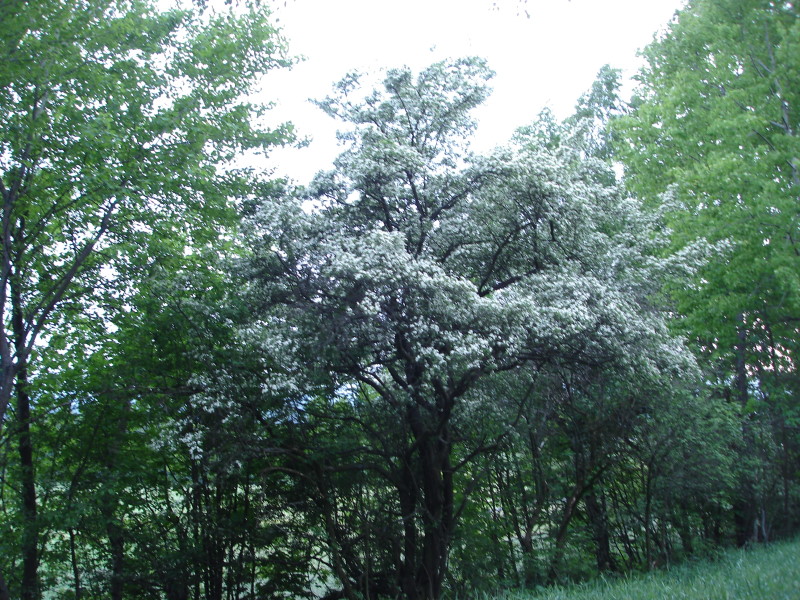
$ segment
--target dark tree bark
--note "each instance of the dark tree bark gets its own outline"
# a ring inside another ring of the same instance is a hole
[[[10,600],[10,595],[8,587],[6,582],[1,572],[0,575],[0,600]]]
[[[584,498],[588,518],[592,527],[595,544],[595,550],[597,567],[600,572],[609,571],[616,571],[616,566],[611,551],[608,518],[606,507],[605,495],[601,490],[599,494],[594,491],[588,492]]]
[[[100,511],[104,519],[110,557],[110,571],[109,592],[112,600],[122,600],[124,595],[125,569],[125,548],[127,535],[118,513],[119,509],[119,499],[117,493],[112,484],[116,478],[114,474],[120,470],[119,459],[122,445],[128,432],[128,419],[131,406],[129,399],[123,399],[115,430],[106,450],[105,468],[109,478],[109,486],[103,491],[101,500]]]
[[[747,474],[743,474],[739,489],[739,493],[733,504],[733,514],[736,542],[739,547],[743,546],[753,540],[754,525],[757,518],[757,511],[755,503],[755,494]],[[746,356],[747,348],[747,333],[744,315],[738,315],[739,325],[737,329],[737,342],[734,348],[735,358],[735,381],[737,400],[743,408],[747,406],[749,398]],[[754,450],[753,433],[746,417],[742,423],[742,433],[745,446],[743,450],[746,455],[751,455]]]
[[[73,587],[74,600],[81,600],[83,594],[80,570],[77,558],[76,543],[76,536],[74,527],[69,529],[70,547],[70,560],[73,573]]]
[[[39,598],[38,571],[39,558],[38,554],[39,536],[38,512],[32,439],[31,434],[31,408],[28,390],[28,381],[27,356],[25,352],[25,337],[24,324],[19,295],[17,289],[12,289],[13,327],[19,366],[16,379],[16,394],[18,430],[18,449],[20,461],[20,486],[23,524],[21,549],[22,559],[22,573],[20,593],[21,600],[35,600]]]
[[[553,584],[557,582],[559,569],[564,554],[569,526],[576,513],[577,505],[585,490],[583,483],[579,481],[574,487],[570,495],[566,500],[563,510],[559,526],[556,533],[554,543],[555,548],[548,573],[548,583]]]
[[[435,599],[440,597],[446,572],[448,554],[455,524],[454,509],[453,471],[449,460],[452,448],[446,416],[452,408],[452,400],[445,397],[437,400],[440,414],[436,416],[438,421],[433,429],[426,423],[419,406],[415,403],[408,407],[408,417],[410,428],[413,434],[417,461],[420,473],[420,481],[414,483],[418,488],[417,497],[423,500],[418,508],[422,525],[421,549],[415,569],[413,595],[408,597],[415,599]]]

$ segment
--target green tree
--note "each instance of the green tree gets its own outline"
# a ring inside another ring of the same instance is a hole
[[[32,382],[37,366],[30,359],[46,352],[57,352],[69,335],[80,335],[81,323],[103,321],[122,308],[125,295],[135,281],[135,271],[154,254],[208,244],[232,218],[231,199],[249,193],[253,174],[233,168],[233,159],[243,151],[260,151],[289,139],[289,128],[272,130],[253,125],[266,107],[246,101],[264,71],[288,64],[283,43],[269,22],[267,8],[249,5],[238,12],[157,11],[148,1],[63,3],[55,1],[32,3],[13,0],[0,4],[3,27],[0,36],[0,109],[4,116],[0,129],[0,192],[3,201],[0,274],[0,431],[14,418],[13,432],[19,453],[22,512],[20,597],[37,598],[38,537],[34,453],[30,424],[35,417]],[[4,556],[2,570],[10,568]]]
[[[297,495],[294,480],[283,477],[288,424],[283,425],[276,399],[262,391],[264,367],[258,349],[244,343],[235,332],[248,310],[237,294],[240,284],[230,281],[214,247],[207,252],[173,256],[150,266],[149,275],[126,300],[130,309],[113,316],[114,334],[100,337],[91,344],[72,344],[54,360],[40,362],[34,396],[41,414],[34,425],[38,451],[36,484],[39,492],[40,577],[42,588],[52,595],[70,595],[76,598],[165,598],[169,600],[263,597],[305,594],[309,561],[309,530],[291,504]],[[20,556],[12,533],[23,518],[13,507],[2,518],[10,533],[1,540],[10,561]],[[18,478],[15,470],[6,482],[8,491]],[[18,590],[19,580],[12,571],[11,592]]]
[[[615,122],[618,156],[625,162],[627,186],[652,206],[670,198],[670,223],[676,247],[697,238],[728,242],[731,248],[712,259],[690,287],[673,290],[684,329],[694,338],[709,367],[709,377],[720,393],[738,401],[749,415],[743,425],[751,459],[762,453],[753,431],[763,427],[754,421],[766,421],[782,451],[781,465],[796,464],[798,441],[793,429],[798,415],[796,369],[800,296],[798,232],[800,181],[800,21],[795,3],[763,0],[696,0],[681,10],[667,32],[643,52],[648,65],[642,70],[633,114]],[[765,518],[779,529],[789,529],[797,514],[796,467],[780,467],[787,477],[772,506],[751,476],[742,484],[747,506],[738,507],[739,542],[752,537],[755,519],[763,526],[759,538],[768,532]]]

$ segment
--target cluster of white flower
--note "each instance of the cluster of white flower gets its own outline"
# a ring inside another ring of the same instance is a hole
[[[195,429],[184,432],[179,438],[182,444],[184,444],[190,456],[193,460],[198,460],[202,458],[203,454],[203,436],[201,431]]]
[[[695,248],[665,259],[660,251],[667,240],[657,215],[648,215],[608,179],[608,166],[569,144],[570,132],[564,131],[566,143],[554,148],[524,146],[502,149],[485,158],[465,155],[458,136],[469,129],[465,106],[437,106],[452,96],[450,90],[437,99],[419,98],[404,102],[375,93],[362,105],[328,99],[326,109],[356,124],[348,136],[353,145],[337,160],[337,172],[319,175],[304,199],[268,199],[254,217],[252,229],[282,265],[282,271],[262,285],[281,290],[274,317],[264,319],[242,334],[256,340],[270,359],[272,374],[263,387],[264,394],[303,395],[304,374],[310,370],[371,380],[386,393],[406,394],[414,387],[426,394],[462,394],[483,375],[535,361],[538,369],[548,361],[608,364],[656,377],[670,369],[691,369],[687,351],[669,335],[662,316],[651,302],[665,273],[696,268],[703,252]],[[311,200],[319,209],[304,213],[302,203]],[[411,80],[400,78],[393,85],[411,85]]]

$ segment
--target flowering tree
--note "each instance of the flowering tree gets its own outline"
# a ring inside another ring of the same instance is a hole
[[[486,99],[491,72],[481,59],[436,63],[415,77],[406,69],[388,71],[382,89],[361,96],[356,75],[341,81],[335,96],[319,103],[325,111],[353,125],[341,138],[350,146],[337,160],[335,171],[318,175],[304,199],[285,197],[262,201],[250,222],[254,251],[248,268],[263,306],[251,331],[274,356],[273,390],[297,398],[298,423],[307,417],[315,395],[334,397],[337,411],[329,420],[347,421],[349,467],[372,472],[382,483],[381,514],[341,513],[348,523],[326,522],[326,539],[333,569],[347,597],[384,593],[413,598],[439,598],[444,587],[451,541],[472,484],[465,465],[498,442],[532,387],[503,396],[499,385],[515,374],[525,381],[550,364],[615,364],[618,369],[659,377],[690,365],[681,345],[670,340],[658,312],[648,307],[657,271],[669,265],[652,257],[659,240],[633,201],[625,200],[609,181],[606,167],[564,144],[552,149],[512,148],[481,158],[468,153],[468,140],[474,126],[468,112]],[[380,529],[381,545],[359,553],[350,550],[369,537],[349,535],[359,518],[371,519],[371,530]],[[345,441],[337,440],[339,466]]]

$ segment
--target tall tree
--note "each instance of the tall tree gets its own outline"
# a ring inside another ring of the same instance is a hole
[[[510,149],[484,159],[468,153],[469,136],[474,125],[468,113],[487,97],[490,72],[481,59],[465,59],[433,65],[415,76],[407,69],[388,71],[382,89],[362,95],[356,76],[343,80],[322,107],[353,127],[342,136],[351,146],[337,159],[335,172],[320,174],[307,193],[317,210],[303,212],[300,200],[263,201],[252,221],[254,256],[248,267],[262,302],[253,331],[273,353],[287,393],[306,413],[309,395],[334,395],[359,411],[346,422],[356,423],[362,436],[352,438],[350,468],[370,468],[391,492],[383,506],[396,517],[385,523],[382,547],[352,553],[328,538],[339,562],[335,570],[345,596],[372,595],[366,564],[349,570],[340,563],[382,553],[390,568],[389,595],[434,599],[444,593],[451,542],[475,481],[466,466],[501,439],[511,423],[498,417],[516,414],[527,393],[507,399],[508,409],[500,410],[492,385],[513,372],[525,379],[545,365],[564,362],[628,364],[630,369],[678,370],[686,357],[675,351],[659,315],[646,307],[653,263],[643,265],[639,251],[648,244],[646,221],[635,202],[622,200],[619,189],[595,178],[597,162],[581,162],[573,149]],[[629,363],[625,345],[640,348],[648,361]]]
[[[101,321],[120,308],[131,273],[164,239],[181,240],[171,250],[209,242],[216,234],[216,225],[230,220],[231,198],[246,193],[253,177],[232,167],[231,160],[243,150],[259,151],[288,139],[289,129],[270,130],[253,124],[266,107],[244,100],[266,70],[288,64],[282,42],[269,22],[267,8],[252,5],[237,11],[197,13],[193,10],[159,11],[147,0],[67,3],[47,0],[35,3],[13,0],[0,4],[0,64],[0,111],[5,115],[0,126],[0,193],[2,197],[0,281],[0,432],[8,424],[9,405],[13,397],[23,513],[21,598],[37,598],[38,546],[34,451],[31,429],[35,406],[31,385],[34,352],[46,352],[49,341],[76,326],[76,315]]]
[[[692,286],[674,293],[686,328],[714,368],[710,376],[722,393],[736,400],[750,416],[746,421],[767,420],[777,441],[786,452],[781,461],[796,465],[798,441],[790,425],[800,414],[796,401],[798,342],[800,249],[798,238],[800,179],[800,21],[795,3],[764,0],[695,0],[682,9],[666,34],[647,48],[634,113],[616,123],[617,149],[625,162],[628,187],[651,204],[660,204],[665,193],[672,197],[670,222],[676,246],[698,237],[729,242],[731,248],[708,263]],[[784,518],[797,511],[797,498],[786,497],[767,511],[767,494],[758,491],[758,482],[743,483],[749,508],[740,507],[738,541],[752,537],[756,519],[764,527],[758,538],[767,533],[764,518],[781,527],[790,525]],[[761,425],[744,422],[745,444],[751,457],[759,455],[752,429]],[[793,484],[786,480],[783,490],[786,496]]]

